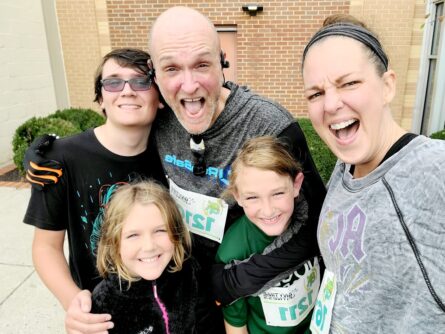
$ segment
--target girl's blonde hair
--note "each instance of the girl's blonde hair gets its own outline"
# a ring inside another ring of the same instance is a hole
[[[239,173],[241,167],[252,167],[264,170],[272,171],[283,176],[289,176],[294,181],[298,173],[302,171],[302,167],[293,157],[290,153],[288,147],[276,137],[268,136],[263,136],[261,137],[253,138],[245,142],[241,149],[238,151],[237,156],[231,166],[231,173],[229,179],[229,185],[222,195],[222,197],[228,200],[233,200],[233,194],[237,192],[236,183]]]
[[[140,181],[133,184],[127,184],[119,187],[113,195],[105,211],[104,221],[102,227],[97,256],[97,266],[100,276],[105,277],[112,273],[118,275],[120,279],[126,280],[130,283],[141,279],[132,275],[123,263],[120,254],[121,236],[125,218],[136,203],[144,205],[153,204],[158,208],[166,225],[168,234],[170,239],[174,245],[173,264],[168,268],[172,272],[178,271],[182,269],[183,262],[190,256],[191,248],[191,238],[188,230],[183,221],[180,213],[174,201],[166,189],[161,185],[153,181]]]

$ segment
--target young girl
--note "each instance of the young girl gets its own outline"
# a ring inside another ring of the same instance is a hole
[[[243,260],[255,253],[268,253],[297,233],[307,219],[308,206],[300,191],[301,185],[304,177],[300,166],[291,156],[284,145],[275,137],[259,137],[246,142],[238,154],[231,168],[230,184],[226,193],[233,197],[244,210],[245,215],[236,221],[225,234],[216,257],[217,262],[227,263],[233,260]],[[282,273],[263,289],[258,297],[250,297],[241,299],[223,309],[227,333],[309,333],[309,315],[314,305],[320,282],[320,271],[317,258],[311,258],[298,267]]]
[[[145,181],[139,183],[123,185],[114,193],[106,209],[98,248],[97,263],[99,273],[105,279],[93,290],[93,313],[111,313],[114,324],[113,333],[199,333],[202,325],[204,331],[209,330],[204,322],[205,316],[195,313],[198,304],[206,303],[206,298],[202,296],[197,284],[197,264],[190,256],[191,242],[189,233],[173,200],[163,187],[153,182]]]

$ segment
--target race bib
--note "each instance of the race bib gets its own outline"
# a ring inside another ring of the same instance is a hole
[[[170,179],[170,194],[174,199],[181,213],[183,220],[191,232],[215,241],[221,243],[224,234],[224,230],[228,211],[228,206],[226,202],[221,199],[212,197],[189,191],[183,189],[178,186]]]
[[[315,307],[312,317],[310,327],[311,332],[317,334],[325,334],[329,333],[332,316],[332,311],[334,304],[336,292],[336,281],[334,273],[333,273],[326,269],[324,273],[324,277],[320,288]]]
[[[282,286],[270,288],[259,296],[260,297],[267,325],[283,327],[289,327],[298,325],[310,312],[314,306],[316,297],[320,286],[320,269],[318,259],[314,258],[313,260],[307,261],[304,265],[305,272],[301,275],[296,271],[292,273],[278,284]]]

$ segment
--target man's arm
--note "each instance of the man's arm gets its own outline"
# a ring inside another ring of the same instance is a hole
[[[107,329],[112,328],[113,323],[109,322],[111,316],[107,314],[90,314],[91,306],[91,294],[86,290],[80,290],[72,279],[67,262],[64,255],[63,246],[65,234],[65,230],[61,231],[53,231],[35,228],[32,250],[33,261],[36,271],[43,282],[59,301],[66,311],[65,327],[68,333],[76,334],[79,333],[107,333]]]
[[[217,264],[212,267],[212,281],[215,297],[223,305],[227,305],[240,298],[248,296],[256,293],[267,283],[282,273],[300,264],[309,259],[319,255],[319,251],[316,238],[316,233],[317,225],[313,223],[308,223],[302,226],[299,231],[280,247],[266,254],[254,254],[249,259],[227,269],[225,269],[226,264]]]
[[[291,153],[296,160],[302,164],[304,176],[304,180],[302,186],[303,192],[309,207],[309,221],[318,224],[318,220],[326,193],[326,188],[320,176],[309,150],[306,139],[302,130],[297,122],[294,122],[278,135],[278,138],[287,144]]]
[[[303,225],[298,233],[294,235],[280,247],[267,254],[255,254],[247,260],[224,270],[225,265],[219,263],[212,268],[212,280],[215,298],[224,305],[229,304],[239,298],[256,293],[267,283],[283,272],[290,269],[319,254],[319,250],[316,238],[318,219],[326,192],[325,187],[319,175],[309,151],[303,132],[297,123],[293,123],[278,136],[286,143],[293,155],[303,166],[305,177],[302,188],[309,206],[309,217],[305,225]]]
[[[43,190],[45,186],[58,183],[59,180],[63,173],[61,164],[57,161],[48,159],[45,154],[52,149],[53,142],[59,137],[55,135],[49,135],[47,134],[35,139],[25,153],[23,163],[24,170],[26,171],[26,180],[37,190]]]

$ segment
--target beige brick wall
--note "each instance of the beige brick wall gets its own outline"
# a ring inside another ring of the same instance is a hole
[[[394,118],[400,124],[408,131],[411,127],[411,122],[414,104],[415,92],[415,85],[417,78],[419,63],[421,39],[422,38],[419,20],[422,16],[420,7],[424,0],[394,0],[390,1],[384,0],[352,0],[350,10],[351,14],[363,20],[378,34],[383,45],[390,59],[390,67],[396,72],[397,78],[397,94],[391,106]]]
[[[319,27],[325,16],[339,12],[348,12],[348,1],[309,1],[281,0],[257,1],[264,6],[264,11],[253,17],[242,11],[242,5],[250,1],[191,0],[175,1],[154,0],[147,4],[143,1],[133,0],[107,0],[110,28],[111,44],[113,48],[125,45],[147,49],[147,37],[149,28],[156,17],[164,10],[174,5],[189,5],[203,12],[217,25],[237,25],[237,83],[248,85],[252,89],[281,103],[290,111],[296,115],[306,115],[306,105],[303,99],[302,86],[300,72],[300,58],[305,43],[313,32]]]
[[[0,4],[0,91],[0,167],[10,163],[12,159],[12,138],[17,127],[33,116],[44,116],[56,110],[56,101],[48,51],[42,10],[40,1],[30,0],[2,0]]]
[[[405,89],[403,95],[402,117],[400,123],[405,129],[410,130],[412,127],[412,121],[414,113],[417,83],[419,79],[419,72],[421,51],[423,40],[423,25],[425,22],[425,0],[415,0],[414,7],[414,13],[411,27],[412,31],[411,44],[409,54],[409,59],[405,85]]]
[[[67,0],[56,0],[56,5],[59,22],[60,33],[71,105],[73,107],[78,107],[91,108],[98,111],[97,104],[93,102],[94,96],[94,76],[96,68],[100,61],[103,54],[110,50],[105,0],[79,0],[75,1]]]
[[[246,1],[214,0],[180,0],[176,1],[154,0],[149,1],[137,0],[82,0],[78,1],[56,0],[71,101],[72,106],[95,107],[92,102],[92,77],[100,57],[112,48],[128,46],[141,48],[147,51],[147,37],[150,26],[159,13],[174,5],[189,5],[203,12],[217,25],[234,25],[237,29],[237,83],[249,85],[252,89],[281,103],[297,116],[306,116],[306,105],[303,98],[300,67],[302,49],[309,38],[320,26],[324,18],[332,13],[349,12],[363,20],[378,33],[389,54],[392,68],[396,71],[398,78],[397,95],[392,106],[395,119],[406,129],[410,128],[413,108],[421,39],[420,27],[423,16],[423,0],[392,0],[310,1],[278,0],[260,1],[265,10],[252,18],[240,8]]]

